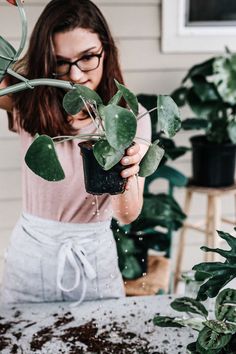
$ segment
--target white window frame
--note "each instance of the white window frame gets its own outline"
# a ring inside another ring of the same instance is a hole
[[[166,53],[183,53],[181,52],[190,53],[207,53],[224,52],[226,46],[232,51],[236,51],[236,26],[194,26],[192,25],[188,27],[185,24],[185,16],[187,1],[185,0],[162,0],[162,51]]]

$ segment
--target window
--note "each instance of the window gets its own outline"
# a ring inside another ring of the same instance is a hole
[[[223,52],[227,45],[231,51],[236,51],[236,0],[162,0],[162,48],[164,52]]]

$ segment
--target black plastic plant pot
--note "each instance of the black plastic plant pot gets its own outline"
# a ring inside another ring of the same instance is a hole
[[[93,153],[93,141],[86,141],[78,144],[80,148],[83,160],[84,176],[85,186],[87,193],[96,195],[100,195],[106,193],[113,195],[120,194],[124,192],[127,181],[127,178],[122,178],[120,174],[125,167],[118,163],[108,171],[104,170],[97,161]]]
[[[219,144],[207,141],[206,136],[201,135],[190,138],[192,146],[192,172],[193,174],[191,183],[197,186],[212,187],[223,187],[230,186],[234,184],[235,167],[236,149],[236,144],[229,143]]]

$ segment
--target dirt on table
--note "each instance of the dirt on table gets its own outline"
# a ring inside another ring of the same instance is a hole
[[[145,336],[141,336],[128,330],[124,315],[124,321],[119,323],[109,318],[109,313],[104,313],[108,320],[105,325],[99,326],[94,318],[89,321],[77,326],[75,319],[71,313],[68,312],[62,315],[53,314],[54,323],[52,325],[43,327],[34,332],[29,343],[30,349],[29,353],[39,353],[47,348],[51,348],[51,344],[55,345],[58,354],[82,354],[86,353],[97,354],[165,354],[156,350],[159,348],[153,348]],[[7,349],[9,354],[16,354],[20,353],[25,354],[21,346],[20,341],[22,334],[19,330],[16,332],[14,326],[22,321],[22,330],[26,329],[35,325],[35,322],[25,321],[20,316],[19,311],[16,317],[18,321],[7,321],[2,316],[0,319],[0,353],[3,349]],[[13,342],[12,336],[15,337]]]

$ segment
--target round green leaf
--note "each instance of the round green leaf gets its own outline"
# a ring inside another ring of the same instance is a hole
[[[149,148],[147,152],[142,159],[140,163],[140,165],[139,176],[144,177],[148,176],[155,172],[161,160],[164,155],[164,150],[159,146],[155,143],[153,143],[153,144],[149,146]]]
[[[102,104],[102,101],[98,94],[94,91],[84,86],[76,84],[74,89],[66,93],[63,99],[63,106],[67,113],[74,115],[81,111],[84,107],[85,105],[83,100],[87,101],[93,104],[95,103],[98,104]]]
[[[89,88],[85,86],[77,84],[75,84],[76,90],[84,99],[91,102],[91,103],[95,103],[95,101],[98,105],[103,103],[101,97],[95,92],[97,91],[92,90]]]
[[[173,99],[169,96],[162,95],[158,95],[157,99],[158,119],[158,123],[161,130],[169,137],[173,137],[180,128],[181,127],[181,123],[179,110],[176,104]]]
[[[81,111],[84,107],[84,103],[79,92],[78,91],[74,89],[66,93],[63,99],[63,106],[67,113],[73,115],[74,115]]]
[[[136,115],[138,115],[139,109],[137,97],[128,89],[125,86],[121,84],[116,80],[114,80],[116,85],[118,89],[122,94],[129,107],[133,112]]]
[[[124,150],[116,150],[112,147],[109,144],[106,140],[100,140],[95,143],[95,144],[93,148],[94,155],[99,164],[102,166],[104,170],[108,170],[110,169],[120,161],[123,156],[124,152]]]
[[[137,126],[137,122],[136,118],[133,113],[126,109],[115,105],[109,105],[104,107],[103,108],[103,114],[105,125],[105,129],[106,137],[109,143],[113,148],[117,150],[121,150],[127,148],[132,143],[136,133]]]
[[[116,104],[116,106],[119,102],[122,96],[122,93],[119,89],[114,96],[110,99],[109,104]]]
[[[25,161],[28,167],[37,175],[48,181],[59,181],[65,178],[64,172],[61,166],[56,153],[52,139],[48,136],[42,135],[36,138],[30,146],[25,156]]]

